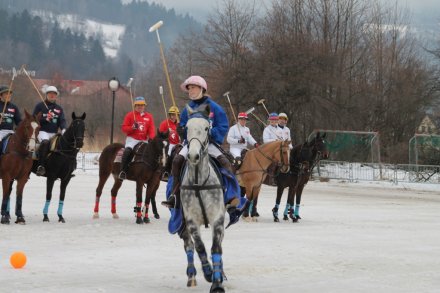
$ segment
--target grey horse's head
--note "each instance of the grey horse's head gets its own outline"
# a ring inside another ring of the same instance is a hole
[[[198,164],[203,156],[207,155],[207,150],[209,142],[209,138],[210,124],[209,118],[210,108],[208,104],[202,104],[198,109],[193,109],[187,105],[187,109],[189,117],[189,119],[186,125],[187,130],[188,152],[188,161],[192,164]]]

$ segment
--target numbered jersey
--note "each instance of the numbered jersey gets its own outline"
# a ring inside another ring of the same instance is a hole
[[[131,137],[135,139],[143,141],[155,138],[155,129],[153,117],[150,113],[146,112],[141,113],[137,112],[132,112],[127,113],[124,119],[122,127],[122,131],[127,134],[127,136]],[[138,128],[132,128],[136,121]]]

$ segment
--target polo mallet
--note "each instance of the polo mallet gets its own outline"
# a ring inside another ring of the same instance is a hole
[[[264,125],[265,128],[267,125],[266,123],[261,120],[258,116],[253,113],[255,111],[255,107],[251,107],[253,108],[248,109],[245,113],[249,115],[250,114],[252,114],[258,121]]]
[[[159,92],[161,96],[163,104],[165,115],[167,123],[168,129],[170,129],[169,124],[168,118],[167,115],[168,114],[166,110],[166,106],[164,98],[163,87],[161,86],[159,86]]]
[[[163,47],[161,42],[159,32],[159,28],[163,25],[163,21],[158,21],[158,22],[149,28],[149,32],[151,32],[155,31],[157,36],[157,39],[159,44],[161,56],[163,64],[164,71],[166,76],[167,82],[169,88],[173,106],[177,106],[176,105],[173,92],[169,75],[168,70],[166,63],[165,56],[163,51]],[[179,116],[178,119],[179,121]]]
[[[262,105],[266,111],[269,117],[270,114],[264,103],[265,101],[265,99],[260,99],[257,103],[260,105]]]
[[[12,78],[10,84],[8,88],[7,96],[9,96],[12,91],[12,88],[14,80],[17,74],[14,66],[13,71],[13,73]],[[3,121],[3,117],[8,103],[7,99],[4,103],[4,108],[3,106],[2,112],[0,118],[0,125]],[[25,65],[22,65],[22,69],[23,67]]]
[[[235,115],[235,113],[232,106],[229,95],[230,92],[229,91],[223,94],[223,96],[227,98],[231,111],[235,121],[235,123],[238,123],[237,118]]]
[[[132,86],[133,78],[129,78],[128,83],[127,81],[126,87],[130,88],[129,89],[131,102],[133,115],[134,122],[136,122],[135,112],[134,107],[134,103],[132,91]]]
[[[40,98],[47,109],[49,110],[49,109],[44,99],[40,93],[40,92],[36,86],[34,82],[27,71],[23,65],[23,70],[31,82],[34,88],[37,92]]]

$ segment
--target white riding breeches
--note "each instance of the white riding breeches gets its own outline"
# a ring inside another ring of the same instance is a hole
[[[12,134],[15,132],[12,130],[0,130],[0,141],[2,141],[4,137],[11,133]]]
[[[129,147],[133,149],[135,145],[139,143],[140,142],[148,142],[143,140],[138,140],[133,138],[129,136],[127,136],[125,146],[125,148],[128,148]]]
[[[38,135],[38,141],[41,142],[44,140],[50,140],[54,135],[55,137],[56,133],[49,133],[44,131],[40,131]]]

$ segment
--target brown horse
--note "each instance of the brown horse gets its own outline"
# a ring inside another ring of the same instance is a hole
[[[255,220],[256,214],[256,205],[261,186],[267,175],[267,169],[272,163],[276,163],[281,168],[281,172],[289,172],[289,147],[290,141],[284,141],[280,140],[261,145],[260,147],[248,151],[245,156],[242,164],[240,168],[236,173],[240,185],[245,192],[248,200],[251,202],[251,215],[254,221]],[[249,217],[249,212],[247,208],[242,215],[246,218]]]
[[[41,113],[36,116],[30,115],[25,109],[25,118],[21,121],[16,130],[8,139],[6,149],[0,160],[0,177],[2,178],[3,196],[1,210],[1,224],[10,224],[10,217],[8,209],[13,180],[17,181],[15,214],[17,217],[16,223],[21,224],[25,224],[25,220],[22,211],[22,203],[24,186],[28,180],[33,163],[31,154],[35,151]]]
[[[134,150],[135,154],[133,161],[130,163],[127,175],[127,180],[136,181],[136,205],[134,208],[136,215],[136,224],[150,223],[148,211],[151,200],[153,203],[153,211],[158,219],[157,210],[155,206],[155,201],[153,197],[159,186],[163,168],[166,161],[166,154],[165,149],[168,144],[167,139],[167,134],[162,134],[158,131],[158,135],[150,142],[137,145]],[[115,162],[116,154],[125,146],[120,143],[114,143],[105,147],[99,159],[99,183],[96,192],[96,199],[93,218],[99,218],[99,203],[103,188],[111,173],[115,179],[111,192],[111,212],[114,218],[118,218],[116,211],[116,199],[118,191],[122,185],[122,181],[118,177],[121,167],[121,162]],[[146,194],[143,211],[141,210],[142,204],[142,192],[144,184],[147,184]]]

